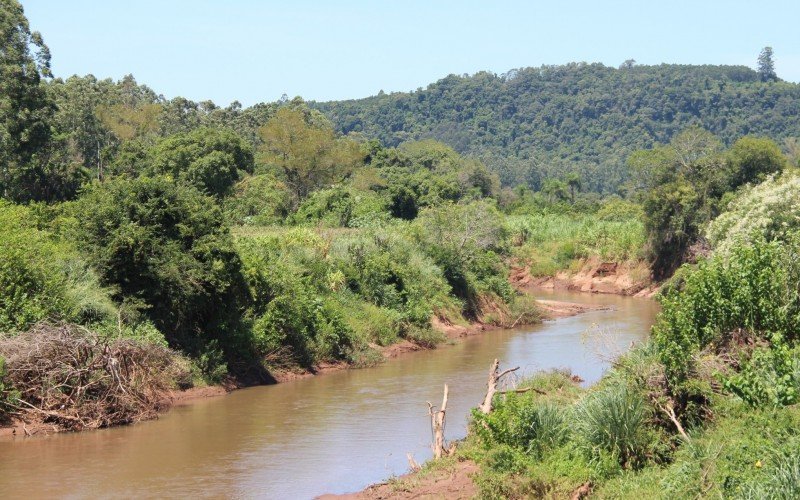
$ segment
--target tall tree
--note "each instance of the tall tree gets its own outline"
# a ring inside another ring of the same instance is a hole
[[[51,136],[49,122],[54,111],[54,106],[42,84],[42,77],[50,77],[50,52],[39,33],[31,31],[22,7],[16,0],[0,0],[0,193],[7,197],[18,198],[16,191],[21,182],[16,182],[14,178],[25,177],[24,170],[35,154],[43,149]]]
[[[569,188],[571,201],[573,204],[575,201],[575,195],[576,191],[580,191],[582,187],[582,180],[580,174],[574,172],[570,172],[566,177],[566,182]]]
[[[363,163],[363,155],[358,144],[348,138],[337,138],[331,125],[311,123],[302,110],[285,107],[278,110],[275,115],[259,132],[263,144],[260,150],[262,160],[279,170],[293,194],[295,206],[314,189],[336,182],[358,165]]]
[[[778,80],[778,78],[774,68],[773,55],[773,49],[768,46],[763,48],[758,58],[758,73],[761,80],[765,82]]]

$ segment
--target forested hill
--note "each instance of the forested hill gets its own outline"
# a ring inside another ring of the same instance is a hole
[[[470,76],[449,76],[415,92],[383,94],[358,100],[312,103],[315,107],[328,115],[342,133],[359,132],[393,146],[410,139],[434,138],[447,143],[460,152],[478,156],[499,173],[504,184],[528,183],[536,189],[546,177],[562,177],[566,172],[575,170],[581,173],[585,186],[591,190],[612,191],[620,186],[625,176],[624,161],[629,152],[669,141],[674,134],[690,125],[698,124],[714,133],[727,143],[747,134],[768,136],[780,142],[783,138],[800,136],[800,85],[781,81],[761,82],[758,73],[745,66],[637,65],[628,64],[618,69],[598,64],[574,63],[566,65],[514,70],[502,75],[483,72]]]

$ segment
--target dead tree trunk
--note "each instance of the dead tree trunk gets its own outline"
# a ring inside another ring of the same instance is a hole
[[[444,440],[444,433],[447,403],[448,399],[448,387],[445,383],[442,405],[438,411],[434,411],[433,405],[429,402],[429,412],[432,422],[433,440],[432,449],[434,456],[434,460],[443,457],[445,445]]]
[[[499,368],[499,359],[494,359],[493,363],[490,365],[489,376],[487,384],[487,391],[483,402],[479,408],[482,413],[489,414],[492,409],[492,401],[497,389],[497,372]]]
[[[506,375],[519,369],[519,367],[508,369],[498,374],[499,366],[499,360],[495,359],[490,367],[486,395],[483,402],[479,408],[482,413],[488,414],[492,411],[493,405],[493,399],[497,391],[497,385],[501,378]]]

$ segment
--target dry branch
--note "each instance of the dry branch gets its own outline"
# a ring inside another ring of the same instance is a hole
[[[484,400],[479,408],[482,413],[488,414],[492,411],[494,395],[498,393],[497,388],[498,382],[507,374],[517,371],[519,367],[508,369],[498,374],[499,366],[499,360],[495,359],[490,366],[487,384],[487,391]]]
[[[167,395],[182,366],[176,354],[165,347],[126,338],[103,338],[82,327],[71,325],[52,325],[43,323],[35,326],[29,331],[13,337],[0,338],[0,353],[6,360],[9,382],[20,394],[12,407],[20,419],[51,424],[67,430],[102,427],[152,418],[168,403]]]

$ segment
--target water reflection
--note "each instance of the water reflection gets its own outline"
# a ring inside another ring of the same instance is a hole
[[[596,381],[607,367],[611,355],[646,337],[657,308],[652,301],[611,296],[552,294],[545,298],[614,305],[613,311],[597,311],[529,328],[488,333],[445,348],[416,354],[371,369],[346,371],[272,386],[241,390],[227,396],[175,409],[157,421],[126,427],[78,434],[0,441],[0,491],[6,497],[102,497],[226,496],[276,498],[309,498],[319,494],[353,491],[408,469],[405,453],[412,452],[419,462],[429,458],[430,429],[425,401],[440,402],[443,383],[450,385],[447,437],[452,440],[465,435],[468,411],[481,402],[489,363],[497,356],[505,367],[520,365],[523,374],[556,367],[570,368],[588,383]]]

